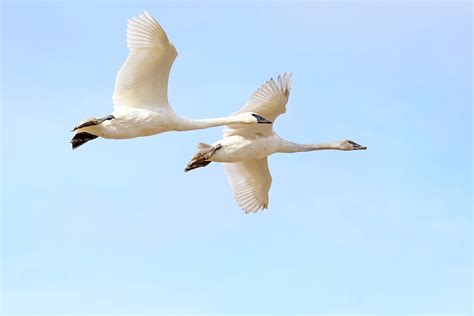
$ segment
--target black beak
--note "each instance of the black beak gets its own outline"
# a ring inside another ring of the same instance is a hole
[[[366,150],[367,148],[366,146],[362,146],[356,143],[354,144],[353,145],[353,149],[356,150]]]
[[[258,120],[258,124],[272,124],[272,121],[266,120],[268,119],[264,119],[262,120]]]
[[[251,114],[257,119],[257,123],[260,124],[272,124],[272,121],[268,120],[261,116],[256,114]]]

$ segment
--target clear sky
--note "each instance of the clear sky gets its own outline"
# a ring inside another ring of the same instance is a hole
[[[1,5],[2,147],[2,310],[5,314],[24,313],[239,313],[469,313],[471,309],[472,257],[472,5],[468,2],[259,2],[173,2],[68,1],[33,2],[3,1]],[[216,164],[185,174],[183,170],[199,142],[215,142],[221,135],[221,128],[121,141],[96,139],[73,152],[70,147],[71,128],[83,118],[108,115],[112,110],[111,96],[116,73],[128,53],[125,40],[126,20],[148,9],[164,27],[179,53],[170,75],[169,100],[179,114],[195,118],[225,116],[241,107],[252,92],[271,77],[290,70],[295,76],[287,113],[273,126],[280,135],[294,142],[324,142],[348,138],[369,147],[363,152],[321,152],[274,155],[268,159],[273,178],[269,210],[246,216],[235,203],[221,165]]]

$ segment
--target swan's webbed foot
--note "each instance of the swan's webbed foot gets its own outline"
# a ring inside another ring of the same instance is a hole
[[[98,136],[86,132],[82,132],[75,134],[74,137],[73,137],[70,142],[72,145],[72,149],[75,149],[89,141],[97,138]]]
[[[222,148],[222,145],[218,144],[216,147],[212,146],[202,143],[201,142],[198,146],[198,152],[193,156],[191,160],[186,167],[184,171],[187,172],[194,169],[206,166],[212,162],[213,161],[209,160],[214,154],[216,151]]]

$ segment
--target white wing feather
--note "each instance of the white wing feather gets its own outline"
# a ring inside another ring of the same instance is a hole
[[[167,94],[169,73],[174,60],[177,56],[177,52],[175,48],[169,40],[165,32],[156,20],[149,13],[145,12],[141,15],[128,20],[127,37],[127,44],[130,52],[125,62],[119,70],[116,80],[113,98],[115,108],[128,107],[146,109],[155,109],[158,107],[169,107]]]
[[[277,117],[281,114],[285,113],[291,87],[292,78],[291,74],[286,73],[282,76],[278,76],[276,81],[272,78],[256,91],[251,96],[248,102],[237,112],[232,114],[238,114],[246,112],[254,112],[273,122],[274,123]],[[256,135],[261,136],[267,136],[271,134],[273,124],[269,125],[268,124],[248,125],[228,125],[224,130],[224,136],[240,135],[246,137],[252,137]]]
[[[267,158],[265,158],[234,163],[224,163],[224,166],[226,174],[236,200],[240,206],[246,213],[259,211],[268,207],[269,198],[268,193],[271,185],[272,179],[268,166]]]

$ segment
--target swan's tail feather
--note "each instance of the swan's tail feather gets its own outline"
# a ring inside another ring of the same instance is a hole
[[[81,133],[76,133],[70,142],[72,145],[72,149],[75,149],[89,141],[97,138],[98,136],[85,132],[79,132]]]
[[[199,144],[198,142],[197,148],[196,148],[198,152],[200,152],[208,150],[214,148],[210,145],[205,143],[200,142]]]
[[[204,167],[211,163],[211,160],[209,160],[215,152],[221,148],[223,147],[219,143],[216,147],[203,143],[199,143],[197,146],[197,153],[193,156],[191,160],[186,167],[184,171],[187,172],[194,169],[201,167]]]

